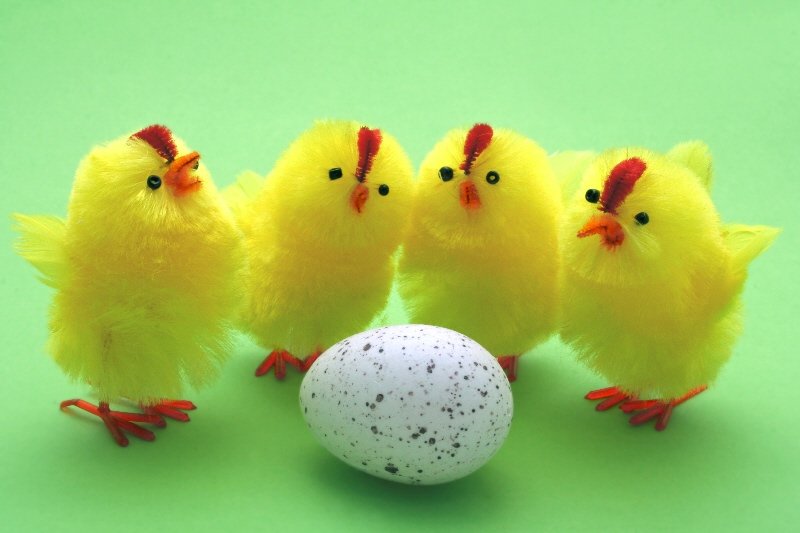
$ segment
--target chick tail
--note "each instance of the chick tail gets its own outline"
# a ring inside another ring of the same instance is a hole
[[[667,157],[683,165],[692,170],[706,189],[710,191],[712,183],[712,159],[709,147],[703,141],[688,141],[675,146],[667,153]]]
[[[595,152],[587,151],[565,151],[554,153],[549,156],[550,163],[556,175],[560,188],[563,202],[567,203],[576,192],[582,180],[585,171],[597,155]]]
[[[236,182],[224,189],[221,194],[224,200],[240,223],[243,221],[243,214],[247,208],[258,194],[264,185],[265,179],[254,171],[245,171],[237,177]]]
[[[782,229],[765,226],[749,226],[738,224],[728,224],[723,227],[722,234],[726,247],[730,250],[732,257],[733,272],[744,273],[750,262],[768,248],[777,237]]]
[[[64,247],[66,232],[65,221],[58,217],[47,215],[32,216],[20,214],[13,214],[12,218],[17,222],[15,229],[21,234],[15,245],[16,252],[35,267],[41,275],[40,279],[46,284],[54,288],[58,288],[62,285],[67,269],[67,262]]]

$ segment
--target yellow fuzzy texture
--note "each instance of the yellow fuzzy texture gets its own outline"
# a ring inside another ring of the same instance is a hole
[[[147,143],[125,136],[92,150],[78,167],[65,221],[54,216],[15,216],[21,236],[16,250],[40,271],[46,283],[57,289],[50,315],[49,352],[68,375],[93,386],[102,402],[126,398],[149,406],[165,398],[180,398],[185,382],[195,387],[207,384],[214,378],[230,350],[231,323],[240,295],[240,271],[243,259],[240,237],[231,213],[222,202],[203,163],[194,173],[202,182],[201,190],[181,197],[174,196],[166,184],[153,191],[145,184],[150,175],[163,177],[167,164]],[[182,140],[175,139],[180,156],[189,152]]]
[[[557,223],[561,209],[560,192],[546,154],[536,143],[508,130],[496,129],[489,145],[477,158],[470,174],[477,188],[482,205],[476,210],[466,210],[460,203],[459,186],[467,177],[459,167],[464,158],[463,149],[468,130],[456,129],[449,132],[425,158],[419,173],[411,222],[399,264],[399,289],[408,309],[411,322],[447,327],[471,337],[496,356],[523,354],[554,332],[556,322],[559,261],[557,241]],[[453,168],[453,179],[444,183],[439,176],[439,169],[445,166]],[[501,179],[494,186],[484,179],[489,171],[496,171]]]
[[[712,383],[729,356],[742,327],[742,308],[740,296],[749,262],[769,246],[780,230],[761,226],[722,225],[706,189],[711,184],[711,160],[707,146],[697,141],[677,146],[666,157],[641,148],[614,149],[598,156],[585,172],[582,182],[568,204],[561,235],[564,269],[562,290],[563,312],[562,338],[576,350],[578,359],[628,393],[645,398],[675,399],[694,388]],[[577,234],[599,207],[584,198],[587,189],[601,189],[613,166],[632,156],[645,161],[647,168],[619,209],[617,219],[626,235],[621,245],[613,250],[605,249],[598,234],[578,239]],[[648,213],[649,223],[638,225],[633,217],[640,212]]]
[[[358,182],[355,176],[358,159],[358,130],[363,124],[351,121],[319,121],[292,143],[259,188],[255,187],[254,173],[246,173],[225,193],[244,231],[248,267],[242,325],[266,350],[282,349],[300,358],[326,348],[346,337],[364,330],[387,303],[394,272],[392,256],[400,242],[410,207],[412,191],[412,168],[408,157],[393,137],[382,131],[382,142],[366,179],[369,197],[361,214],[350,206],[350,195]],[[336,180],[329,179],[329,170],[339,167],[343,176]],[[377,192],[381,185],[389,186],[389,194],[383,196]]]

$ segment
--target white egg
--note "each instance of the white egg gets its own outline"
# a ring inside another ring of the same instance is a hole
[[[508,433],[512,419],[513,403],[509,383],[497,360],[476,342],[455,331],[427,325],[400,325],[380,328],[360,333],[343,340],[324,352],[306,374],[300,390],[300,405],[309,428],[331,453],[353,467],[382,478],[410,484],[438,484],[466,476],[486,463],[502,445]]]

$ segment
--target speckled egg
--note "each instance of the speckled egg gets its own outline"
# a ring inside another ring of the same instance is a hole
[[[434,484],[447,482],[466,476],[486,463],[502,445],[509,431],[513,412],[513,402],[509,383],[497,360],[475,341],[455,331],[427,325],[404,325],[379,328],[354,335],[338,343],[323,353],[306,374],[300,390],[300,405],[308,426],[325,447],[337,457],[356,468],[379,477],[410,484]]]

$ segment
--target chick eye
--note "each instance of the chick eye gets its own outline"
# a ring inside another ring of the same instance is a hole
[[[450,181],[453,177],[453,169],[450,167],[445,166],[440,168],[439,172],[439,176],[441,180],[445,182]]]
[[[488,183],[493,185],[498,183],[500,179],[500,175],[495,171],[489,171],[486,176],[486,180]]]
[[[162,181],[160,177],[155,175],[152,175],[147,178],[147,185],[150,189],[155,190],[161,187]]]
[[[198,170],[199,166],[199,159],[198,159],[193,163],[192,168],[194,170]]]
[[[592,203],[596,203],[599,201],[600,197],[600,191],[596,189],[588,189],[585,194],[585,198],[588,202]]]
[[[649,221],[649,217],[647,213],[645,212],[641,212],[637,214],[636,214],[634,218],[639,225],[646,225]]]
[[[331,180],[335,180],[341,178],[343,174],[341,168],[335,167],[337,168],[331,168],[329,171],[329,179]]]
[[[381,196],[385,196],[389,194],[390,190],[388,185],[382,183],[379,187],[378,191]]]

